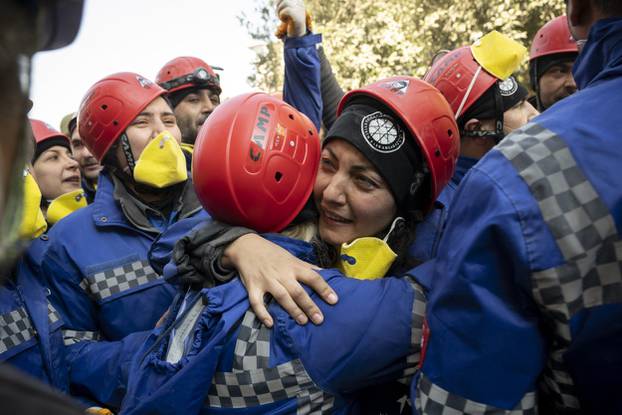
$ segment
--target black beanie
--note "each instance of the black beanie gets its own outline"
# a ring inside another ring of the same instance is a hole
[[[332,139],[339,138],[345,140],[359,150],[373,165],[387,183],[400,209],[409,209],[406,205],[410,200],[410,196],[415,192],[420,180],[415,180],[418,176],[423,177],[424,166],[414,139],[398,117],[395,117],[391,111],[376,100],[365,97],[357,97],[350,101],[327,133],[322,145],[324,145]]]
[[[463,130],[467,121],[471,119],[496,119],[498,116],[495,101],[496,103],[495,94],[501,94],[502,112],[509,110],[517,104],[527,98],[528,93],[527,89],[523,86],[512,76],[504,81],[498,81],[487,90],[464,114],[459,117],[458,122],[460,130]]]
[[[33,165],[36,160],[40,157],[42,153],[54,146],[63,146],[71,151],[70,143],[68,139],[64,136],[55,136],[44,140],[36,144],[34,154],[32,160]]]

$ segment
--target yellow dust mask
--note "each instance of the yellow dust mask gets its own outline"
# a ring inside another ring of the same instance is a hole
[[[36,182],[30,173],[24,171],[24,192],[22,216],[19,232],[20,238],[27,240],[36,238],[43,234],[47,228],[47,224],[41,209],[41,204],[42,194]]]
[[[501,80],[505,80],[517,70],[525,56],[527,50],[524,46],[505,35],[493,30],[475,42],[471,47],[471,51],[475,59],[483,69]]]
[[[394,229],[397,223],[405,219],[397,217],[393,222],[389,231],[383,240],[375,237],[364,237],[356,239],[349,243],[344,243],[341,247],[338,268],[343,274],[349,277],[357,279],[368,280],[383,278],[395,260],[397,255],[390,247],[387,242],[389,236]]]
[[[186,159],[178,142],[168,131],[164,131],[151,141],[144,149],[137,161],[133,171],[133,177],[137,182],[157,188],[165,188],[186,181],[188,178]]]
[[[53,200],[48,207],[46,216],[49,224],[54,224],[73,212],[79,209],[87,206],[86,196],[83,189],[78,189],[62,195]]]

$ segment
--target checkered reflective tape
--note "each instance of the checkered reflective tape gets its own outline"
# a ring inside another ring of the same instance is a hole
[[[402,376],[399,380],[400,383],[410,385],[413,376],[417,369],[420,359],[422,336],[422,329],[425,315],[427,300],[422,288],[415,280],[408,276],[406,278],[410,284],[414,292],[412,311],[411,330],[411,348],[406,361],[406,367]]]
[[[296,415],[302,415],[329,414],[333,408],[335,400],[333,396],[328,394],[316,387],[305,390],[299,395]]]
[[[564,368],[562,357],[571,341],[569,319],[583,309],[622,301],[622,245],[618,237],[614,221],[607,207],[580,168],[563,140],[552,132],[534,124],[529,124],[519,132],[508,137],[498,148],[512,164],[529,187],[532,194],[538,203],[543,218],[555,239],[556,243],[566,262],[560,266],[536,272],[532,275],[534,299],[540,306],[545,316],[555,329],[555,343],[543,379],[544,388],[556,402],[560,402],[566,408],[579,408],[571,377]]]
[[[0,315],[0,354],[5,352],[31,339],[36,335],[27,312],[23,306],[8,313]]]
[[[100,301],[133,288],[144,285],[162,278],[154,271],[146,260],[129,263],[87,276],[80,285],[84,289],[97,299],[96,300]]]
[[[59,314],[52,304],[48,301],[47,307],[48,311],[48,321],[50,325],[52,325],[57,322],[60,321],[60,316]]]
[[[71,330],[62,330],[64,344],[67,346],[75,344],[84,341],[98,341],[102,339],[102,335],[98,332],[90,331],[83,331]]]
[[[541,380],[541,387],[545,397],[552,397],[554,406],[562,413],[571,408],[580,409],[580,404],[576,396],[574,382],[563,363],[563,355],[566,351],[566,348],[554,351],[549,359]]]
[[[427,415],[447,415],[468,414],[495,415],[499,414],[520,415],[526,415],[537,414],[537,409],[535,403],[535,392],[527,393],[513,410],[506,410],[475,402],[452,394],[440,387],[434,384],[423,374],[419,380],[415,404],[418,412]]]
[[[333,398],[329,395],[321,393],[309,376],[300,361],[297,359],[271,368],[261,369],[239,372],[216,373],[212,381],[212,385],[208,394],[207,402],[210,407],[223,408],[245,408],[297,398],[298,414],[317,414],[324,413],[323,407],[332,407]]]
[[[583,173],[563,140],[552,132],[534,124],[530,124],[519,133],[511,135],[499,145],[498,149],[507,157],[527,184],[538,203],[544,219],[554,236],[560,250],[567,261],[577,260],[584,257],[587,252],[597,248],[610,238],[617,236],[614,221],[607,208]]]
[[[249,309],[244,316],[239,331],[234,351],[233,372],[267,368],[269,367],[270,346],[270,340],[271,330],[264,326],[252,310]]]

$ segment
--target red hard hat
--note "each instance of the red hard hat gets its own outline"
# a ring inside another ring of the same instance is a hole
[[[320,147],[319,136],[313,123],[304,115],[283,101],[264,93],[250,93],[235,97],[218,106],[199,131],[193,152],[192,173],[196,192],[205,209],[216,219],[232,224],[246,226],[261,232],[277,232],[287,226],[304,207],[312,191],[319,164]]]
[[[551,20],[538,30],[532,43],[530,54],[530,60],[549,55],[561,53],[578,53],[578,47],[569,30],[567,17],[564,15]]]
[[[70,141],[68,137],[60,132],[50,125],[42,121],[35,119],[30,119],[30,122],[36,145],[49,139],[58,137],[59,138],[64,138],[69,143]]]
[[[107,152],[113,144],[121,135],[135,118],[156,98],[166,94],[165,90],[151,81],[135,73],[123,72],[108,76],[94,84],[87,92],[80,105],[78,113],[78,127],[80,136],[93,155],[101,162]]]
[[[469,46],[464,46],[449,52],[436,61],[427,73],[424,79],[438,89],[448,102],[457,118],[464,114],[484,93],[498,81],[496,77],[484,70],[474,57]],[[479,69],[478,77],[472,85],[473,80]],[[468,95],[465,101],[465,96],[468,92]]]
[[[201,59],[194,57],[178,57],[166,63],[158,73],[156,77],[156,82],[170,93],[187,88],[200,86],[204,86],[215,89],[219,95],[221,91],[219,76],[214,72],[213,68]]]
[[[382,103],[394,112],[408,129],[424,156],[430,171],[431,181],[431,188],[430,199],[422,204],[426,209],[430,207],[453,175],[459,153],[460,137],[452,109],[438,90],[427,83],[415,78],[407,76],[401,76],[384,79],[360,89],[351,91],[344,96],[339,105],[337,113],[339,115],[350,100],[355,97],[362,95],[368,96]]]

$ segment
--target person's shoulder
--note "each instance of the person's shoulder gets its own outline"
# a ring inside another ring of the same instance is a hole
[[[90,226],[94,225],[93,217],[95,210],[95,206],[92,204],[75,211],[62,219],[53,226],[48,233],[49,238],[52,240],[59,235],[63,235],[69,232],[72,233],[81,232],[85,232],[85,226]]]

